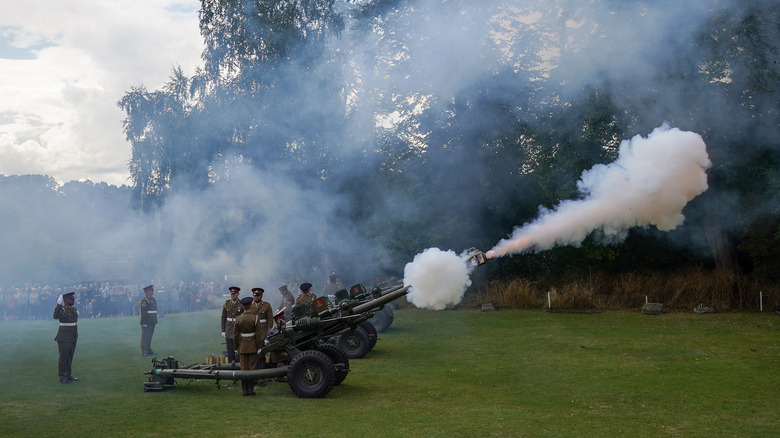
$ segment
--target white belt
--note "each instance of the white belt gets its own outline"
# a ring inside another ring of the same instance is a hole
[[[244,337],[254,337],[255,335],[255,333],[241,333],[241,336]]]
[[[62,322],[58,324],[60,325],[58,326],[63,327],[72,327],[77,326],[77,323],[62,323]]]
[[[235,318],[226,318],[226,321],[234,322],[235,320]]]
[[[158,312],[155,310],[151,310],[153,311],[148,311],[145,313],[151,313],[149,314],[153,313],[155,314]]]
[[[265,319],[260,319],[258,322],[262,323],[266,323],[268,321]]]

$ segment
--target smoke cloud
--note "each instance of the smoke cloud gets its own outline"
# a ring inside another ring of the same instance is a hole
[[[637,136],[621,143],[617,160],[611,164],[595,166],[583,173],[577,185],[583,199],[562,201],[554,210],[541,209],[540,216],[534,221],[514,230],[509,238],[502,240],[486,254],[489,258],[526,252],[547,250],[557,245],[579,245],[593,230],[601,230],[606,238],[622,239],[629,228],[653,225],[663,231],[670,231],[684,222],[682,210],[689,201],[708,189],[706,171],[711,164],[704,141],[697,133],[683,131],[665,125],[655,129],[647,138]]]
[[[472,283],[469,277],[470,269],[465,258],[450,250],[444,251],[438,248],[430,248],[415,256],[414,260],[406,265],[404,272],[404,285],[410,285],[410,291],[406,299],[417,307],[435,310],[442,310],[448,305],[460,302],[466,290]]]

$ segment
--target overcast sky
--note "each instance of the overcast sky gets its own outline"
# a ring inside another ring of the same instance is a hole
[[[122,133],[123,112],[115,104],[131,86],[145,85],[149,90],[157,90],[167,81],[174,66],[180,66],[189,77],[200,62],[203,45],[198,28],[199,0],[32,0],[28,1],[4,1],[0,6],[0,175],[45,174],[61,182],[87,179],[116,185],[129,184],[127,165],[131,150]]]

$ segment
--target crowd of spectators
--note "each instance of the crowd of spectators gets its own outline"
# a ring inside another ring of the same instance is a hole
[[[0,286],[0,319],[9,320],[50,319],[59,295],[72,291],[76,293],[76,304],[80,318],[114,317],[139,315],[139,302],[144,295],[142,288],[148,284],[126,284],[116,281],[90,282],[64,286],[56,285],[28,285],[13,287]],[[187,312],[220,308],[225,299],[226,287],[221,282],[213,281],[173,282],[155,281],[155,296],[160,314]]]

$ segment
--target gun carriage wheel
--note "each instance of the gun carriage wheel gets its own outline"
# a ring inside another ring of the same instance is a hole
[[[288,378],[288,383],[292,391],[300,398],[321,398],[326,396],[333,387],[335,378],[335,367],[333,362],[326,354],[321,351],[315,350],[306,350],[297,355],[291,362]]]
[[[337,343],[338,347],[346,354],[349,359],[359,359],[365,357],[371,348],[371,344],[368,332],[363,328],[359,326],[352,330],[339,335]]]
[[[334,382],[334,386],[338,385],[344,381],[349,371],[349,360],[346,354],[335,344],[328,342],[323,342],[318,346],[318,350],[326,354],[332,361],[335,367]]]

